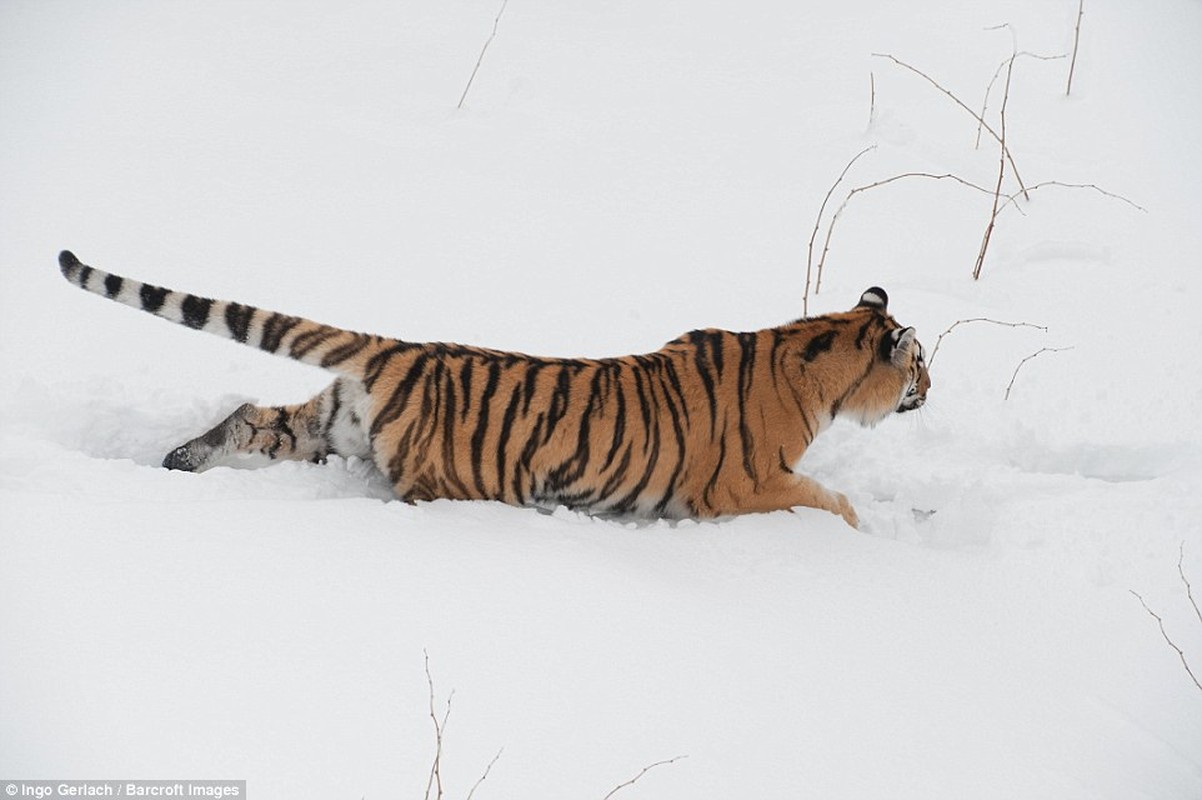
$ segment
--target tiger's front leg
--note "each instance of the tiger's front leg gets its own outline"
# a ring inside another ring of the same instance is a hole
[[[241,406],[222,422],[202,435],[172,450],[162,461],[167,469],[201,472],[216,466],[259,467],[285,460],[323,461],[328,454],[368,456],[370,449],[359,406],[364,392],[359,382],[341,379],[306,403],[287,406],[261,407],[248,403]]]
[[[739,507],[723,513],[765,512],[789,509],[799,506],[821,509],[840,516],[853,528],[858,528],[858,518],[854,509],[844,494],[828,489],[815,480],[799,473],[784,473],[756,487],[754,492],[738,499]]]

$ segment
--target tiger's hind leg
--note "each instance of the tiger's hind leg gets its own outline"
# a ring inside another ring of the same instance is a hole
[[[287,406],[263,407],[247,403],[206,433],[172,450],[162,461],[167,469],[200,472],[217,466],[258,467],[286,460],[324,461],[329,454],[368,457],[370,446],[362,418],[361,401],[367,396],[359,381],[340,379],[306,403]]]

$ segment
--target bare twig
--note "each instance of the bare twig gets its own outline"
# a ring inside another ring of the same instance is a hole
[[[1000,145],[999,169],[990,218],[984,233],[977,259],[973,271],[974,281],[979,279],[989,242],[996,223],[1004,178],[1008,150],[1006,144],[1006,114],[1014,62],[1017,53],[1009,59],[1006,76],[1006,80],[1000,112],[1000,126],[1001,130]]]
[[[875,97],[876,93],[875,88],[875,74],[870,70],[870,113],[869,117],[868,128],[871,129],[875,118]]]
[[[457,109],[462,109],[464,102],[483,60],[486,51],[496,35],[501,17],[505,10],[508,0],[503,0],[500,9],[495,19],[491,34],[485,42],[480,52],[478,59],[460,98]]]
[[[1104,196],[1121,201],[1141,212],[1147,213],[1147,209],[1141,206],[1124,196],[1105,190],[1094,184],[1072,184],[1055,181],[1044,181],[1028,187],[1027,192],[1033,192],[1041,188],[1052,187],[1075,189],[1090,189]],[[1017,199],[1021,192],[1017,192],[1008,196],[999,209],[999,213],[1009,205],[1017,203]]]
[[[1072,347],[1051,348],[1045,347],[1023,358],[1016,367],[1009,383],[1005,391],[1005,395],[1004,399],[1008,400],[1013,386],[1019,371],[1025,363],[1044,353],[1051,352],[1061,352],[1073,349]]]
[[[447,696],[445,711],[440,722],[435,709],[435,693],[433,681],[430,670],[428,653],[424,652],[426,677],[429,689],[429,714],[435,728],[435,753],[432,763],[425,795],[426,800],[429,800],[432,788],[436,791],[435,800],[440,800],[443,796],[443,788],[440,774],[442,750],[442,742],[451,710],[451,704],[454,694],[454,690]]]
[[[1184,540],[1180,546],[1178,566],[1179,575],[1186,588],[1187,596],[1192,607],[1201,624],[1202,622],[1202,614],[1192,594],[1192,587],[1184,572],[1182,565],[1184,557]]]
[[[503,752],[504,748],[502,747],[489,763],[481,776],[471,788],[466,797],[466,800],[471,800],[476,790],[484,781],[488,776],[492,768],[499,759]]]
[[[865,185],[854,188],[849,192],[831,218],[826,233],[816,272],[815,294],[819,293],[826,257],[829,250],[834,226],[851,199],[856,195],[866,191],[884,186],[903,179],[918,178],[933,180],[950,180],[967,187],[992,196],[994,191],[949,173],[939,174],[916,172],[906,172]],[[808,279],[810,270],[807,264],[807,298],[809,283]]]
[[[956,321],[938,336],[930,356],[927,360],[928,369],[933,368],[934,361],[942,340],[956,328],[963,324],[976,323],[980,322],[1014,328],[1027,327],[1036,329],[1047,333],[1048,327],[1028,322],[1009,322],[996,320],[989,318],[970,318]]]
[[[983,121],[988,108],[988,102],[994,86],[1001,75],[1003,69],[1007,67],[1010,59],[1005,59],[999,64],[986,89],[980,114],[974,148],[979,150],[981,133],[983,128]],[[1047,61],[1066,58],[1067,54],[1062,54],[1050,56],[1042,55],[1026,51],[1020,51],[1016,57],[1027,57]]]
[[[1077,20],[1075,28],[1072,55],[1066,88],[1066,97],[1071,93],[1071,86],[1073,78],[1078,49],[1081,23],[1083,12],[1084,0],[1079,0],[1079,6]]]
[[[1140,602],[1144,608],[1157,622],[1162,636],[1172,649],[1176,651],[1183,666],[1193,682],[1198,689],[1202,691],[1202,685],[1192,670],[1181,648],[1176,645],[1168,635],[1165,629],[1163,620],[1160,616],[1150,609],[1142,596],[1133,590],[1129,590]]]
[[[1025,193],[1026,189],[1013,158],[1008,149],[1005,148],[1003,139],[983,118],[970,108],[952,92],[944,87],[924,72],[892,55],[873,53],[874,57],[886,58],[921,77],[937,88],[971,116],[1002,145],[1005,158],[1009,161],[1013,175],[1021,190]]]
[[[823,214],[831,196],[853,165],[865,154],[875,149],[877,145],[872,145],[860,151],[849,161],[837,179],[831,186],[823,200],[816,218],[814,229],[809,241],[807,253],[807,267],[805,289],[803,296],[803,313],[808,315],[808,301],[810,290],[813,259],[813,248]]]
[[[632,778],[614,787],[609,793],[604,796],[603,800],[608,800],[621,790],[630,786],[636,782],[652,769],[661,766],[671,764],[688,756],[683,755],[675,757],[650,764],[642,768],[640,772]]]

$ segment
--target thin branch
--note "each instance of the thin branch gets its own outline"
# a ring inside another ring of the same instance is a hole
[[[1077,56],[1081,23],[1083,12],[1084,0],[1080,0],[1079,5],[1077,20],[1075,28],[1073,48],[1066,88],[1066,97],[1070,94]]]
[[[876,94],[875,85],[875,76],[873,71],[870,71],[870,105],[869,128],[871,128],[875,118],[875,98]]]
[[[428,653],[423,650],[425,661],[425,669],[429,690],[429,714],[435,729],[435,753],[432,763],[425,795],[426,800],[429,800],[431,790],[436,789],[435,800],[440,800],[443,796],[443,787],[440,774],[442,750],[442,742],[451,710],[451,704],[454,694],[454,690],[448,695],[444,714],[440,722],[435,709],[435,693],[433,681],[430,670]]]
[[[983,128],[983,121],[988,108],[989,97],[995,84],[1000,77],[1003,69],[1005,69],[1010,59],[1005,59],[999,64],[986,89],[980,113],[974,149],[979,149],[981,133]],[[1016,57],[1028,57],[1045,61],[1065,59],[1067,54],[1048,56],[1021,50]]]
[[[483,60],[486,51],[496,35],[501,17],[505,10],[508,0],[503,0],[499,11],[494,21],[494,25],[491,33],[485,42],[480,52],[478,59],[460,98],[457,109],[462,109],[464,102]]]
[[[992,135],[1003,147],[1004,155],[1010,163],[1011,169],[1016,181],[1025,194],[1025,185],[1020,176],[1017,167],[1009,150],[1005,148],[1003,139],[983,118],[970,108],[953,93],[944,87],[924,72],[890,54],[880,54],[874,53],[873,56],[888,59],[902,67],[918,75],[933,85],[951,99],[960,107],[978,121],[982,127]]]
[[[837,187],[841,183],[852,166],[865,154],[875,149],[877,145],[871,145],[858,153],[849,161],[837,179],[831,186],[823,200],[816,218],[814,229],[809,241],[807,253],[807,267],[805,289],[803,296],[803,314],[808,314],[808,302],[810,290],[813,259],[813,248],[823,214],[831,196]]]
[[[657,767],[670,764],[688,757],[685,755],[681,755],[672,758],[656,762],[644,767],[637,775],[613,788],[602,800],[608,800],[621,790],[634,784],[648,772]]]
[[[1017,53],[1009,59],[1000,114],[1000,126],[1001,130],[999,164],[999,170],[990,218],[984,233],[981,245],[973,271],[974,281],[979,279],[988,246],[996,223],[1001,195],[1001,190],[1005,175],[1006,157],[1008,152],[1006,144],[1006,110],[1008,103],[1013,67]]]
[[[996,320],[989,318],[970,318],[956,321],[938,336],[930,356],[927,360],[928,369],[933,368],[934,361],[942,340],[956,328],[963,324],[983,322],[1012,328],[1025,327],[1033,328],[1047,333],[1048,327],[1028,322],[1009,322]]]
[[[1055,181],[1044,181],[1027,188],[1027,192],[1033,192],[1039,189],[1051,186],[1055,187],[1075,189],[1090,189],[1104,196],[1121,201],[1135,209],[1144,213],[1148,213],[1146,209],[1124,196],[1105,190],[1094,184],[1072,184]],[[1021,192],[1017,192],[1008,196],[999,209],[999,213],[1009,205],[1017,203],[1017,199]]]
[[[502,755],[504,749],[502,747],[489,763],[481,776],[471,788],[466,797],[466,800],[471,800],[476,790],[484,781],[488,776],[492,768]]]
[[[1024,364],[1042,354],[1048,352],[1061,352],[1073,349],[1072,347],[1052,348],[1044,347],[1022,359],[1016,367],[1009,383],[1005,391],[1005,395],[1004,399],[1008,400],[1013,386],[1019,371]]]
[[[1180,577],[1186,588],[1188,598],[1198,618],[1200,623],[1202,623],[1202,614],[1192,594],[1192,587],[1184,572],[1182,565],[1184,557],[1184,540],[1181,544],[1178,565],[1178,569]]]
[[[1202,691],[1202,684],[1195,675],[1189,665],[1181,648],[1176,645],[1168,635],[1165,629],[1163,619],[1157,614],[1150,609],[1142,596],[1133,590],[1129,590],[1140,602],[1144,608],[1157,622],[1162,636],[1172,649],[1176,651],[1184,668],[1197,688]]]
[[[989,189],[973,183],[953,174],[948,173],[938,174],[915,172],[907,172],[852,189],[835,212],[828,225],[821,254],[817,266],[816,275],[815,294],[819,293],[826,257],[829,250],[834,226],[851,199],[857,194],[904,179],[915,178],[924,178],[932,180],[950,180],[967,187],[992,196],[994,192]],[[809,267],[807,265],[807,288],[808,284]]]

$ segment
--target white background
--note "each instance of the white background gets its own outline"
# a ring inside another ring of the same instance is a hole
[[[896,318],[917,327],[928,351],[955,320],[984,316],[1048,329],[961,325],[940,344],[928,406],[869,430],[836,424],[805,457],[808,471],[855,502],[864,530],[811,510],[708,523],[630,525],[486,504],[399,504],[362,463],[288,464],[257,472],[169,473],[156,467],[167,450],[206,429],[243,401],[294,403],[321,389],[329,375],[160,322],[77,291],[61,280],[54,256],[69,247],[87,263],[159,284],[412,340],[451,340],[549,355],[611,355],[652,350],[691,327],[762,328],[801,316],[808,244],[823,195],[854,153],[875,144],[834,195],[905,171],[950,172],[992,188],[999,150],[968,114],[920,78],[871,53],[890,53],[925,70],[974,108],[1011,47],[1047,56],[1071,51],[1078,4],[1069,0],[901,3],[509,2],[462,110],[455,107],[497,15],[499,2],[6,2],[0,9],[0,775],[55,778],[247,778],[252,798],[420,798],[434,751],[422,650],[428,652],[440,704],[456,690],[441,763],[448,798],[463,798],[499,749],[505,749],[475,798],[599,798],[649,764],[678,755],[618,794],[623,798],[1196,798],[1202,795],[1202,695],[1131,590],[1141,593],[1199,674],[1202,636],[1176,565],[1202,590],[1202,241],[1199,148],[1202,6],[1192,0],[1087,2],[1072,94],[1064,97],[1068,61],[1017,60],[1007,110],[1007,136],[1024,181],[1095,184],[1146,209],[1086,189],[1044,188],[1000,217],[979,282],[970,277],[992,199],[946,181],[906,180],[855,196],[838,219],[813,313],[848,309],[868,285],[885,286]],[[1000,84],[986,113],[996,124]]]

